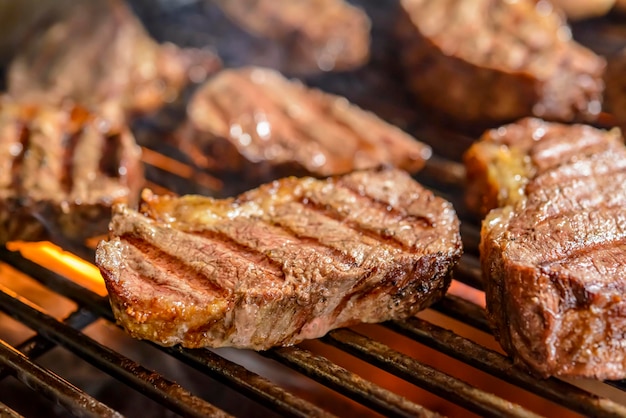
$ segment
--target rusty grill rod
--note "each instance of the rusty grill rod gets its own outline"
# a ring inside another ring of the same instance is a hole
[[[297,347],[282,347],[266,351],[263,354],[295,369],[323,384],[377,411],[387,417],[424,417],[439,416],[433,412],[373,383],[368,381],[323,357]]]
[[[331,332],[321,340],[340,348],[389,372],[429,391],[464,407],[483,416],[496,417],[508,416],[513,417],[537,417],[539,416],[521,406],[503,399],[474,387],[463,381],[424,364],[381,343],[348,329],[338,329]]]
[[[53,400],[76,416],[91,417],[123,417],[118,412],[101,403],[62,378],[32,362],[23,354],[4,341],[0,340],[0,363],[13,371],[17,379],[38,392]]]
[[[512,382],[521,387],[534,393],[556,402],[584,415],[598,417],[626,417],[626,406],[592,394],[566,382],[554,378],[546,379],[537,379],[515,366],[511,360],[503,355],[440,327],[418,318],[412,318],[405,321],[394,321],[386,323],[387,327],[406,336],[438,350],[452,357],[507,381]]]
[[[7,314],[17,319],[36,331],[41,335],[68,349],[80,357],[165,406],[175,412],[190,417],[204,417],[208,416],[225,417],[229,415],[207,402],[191,394],[177,384],[144,367],[99,343],[78,331],[66,326],[54,318],[39,311],[29,302],[5,287],[0,285],[0,308]]]

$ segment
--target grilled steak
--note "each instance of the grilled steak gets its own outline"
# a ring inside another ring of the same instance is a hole
[[[320,337],[332,329],[362,322],[377,322],[410,316],[434,302],[444,294],[449,284],[449,272],[461,254],[459,222],[451,205],[422,187],[404,172],[396,169],[362,171],[325,180],[289,177],[262,186],[231,199],[219,200],[191,195],[178,198],[144,192],[140,212],[123,205],[116,206],[110,228],[111,240],[100,242],[96,254],[96,261],[106,282],[113,310],[118,320],[134,337],[152,340],[164,345],[181,344],[187,347],[215,347],[228,346],[263,349],[278,345],[292,345],[304,339]]]
[[[181,89],[193,79],[199,82],[206,74],[219,67],[219,60],[210,53],[197,50],[182,50],[171,44],[160,45],[151,39],[129,8],[120,0],[93,0],[72,4],[59,18],[40,32],[35,32],[10,65],[7,76],[10,95],[23,100],[37,101],[56,104],[67,97],[85,106],[97,107],[111,118],[123,117],[126,112],[133,114],[153,111],[165,103],[175,100]]]
[[[251,34],[269,39],[278,44],[285,63],[279,67],[287,72],[304,74],[317,73],[321,71],[343,71],[358,68],[367,63],[369,57],[370,41],[370,20],[362,10],[342,0],[215,0],[221,9],[238,25]]]
[[[539,375],[580,376],[604,379],[620,379],[626,377],[626,349],[624,345],[624,331],[626,327],[626,211],[626,151],[619,130],[605,131],[582,125],[567,126],[533,119],[526,120],[491,131],[467,152],[469,180],[477,183],[470,193],[499,194],[491,199],[499,208],[492,210],[482,224],[480,250],[489,317],[497,338],[508,353]]]
[[[0,104],[0,245],[12,240],[68,240],[77,241],[106,232],[111,212],[111,205],[115,202],[136,203],[143,180],[140,152],[128,128],[114,126],[107,121],[78,107],[55,108],[46,106],[17,104],[6,100]]]
[[[431,153],[430,148],[374,115],[351,104],[344,98],[306,87],[299,82],[288,80],[273,70],[254,67],[221,71],[196,92],[188,106],[188,121],[175,137],[176,143],[197,165],[206,169],[236,173],[259,183],[292,174],[322,176],[341,174],[357,169],[371,168],[384,164],[394,165],[412,172],[419,170]]]
[[[401,59],[406,72],[408,86],[420,101],[445,114],[450,115],[460,121],[481,124],[508,121],[531,115],[553,120],[566,121],[595,119],[600,111],[603,86],[602,75],[605,65],[604,60],[572,40],[570,30],[562,18],[547,2],[490,0],[401,0],[402,10],[398,33],[402,44]]]

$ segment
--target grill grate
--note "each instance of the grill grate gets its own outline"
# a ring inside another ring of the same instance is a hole
[[[0,266],[9,266],[42,285],[49,293],[70,301],[76,306],[60,319],[36,305],[29,296],[0,285],[0,310],[34,332],[16,343],[0,342],[0,384],[15,378],[32,389],[31,398],[51,399],[50,406],[61,405],[64,410],[56,415],[117,416],[116,408],[58,371],[40,365],[40,360],[60,347],[98,369],[129,392],[147,396],[160,408],[157,416],[268,416],[307,417],[355,414],[352,409],[338,409],[323,397],[357,402],[359,413],[394,417],[437,416],[421,404],[420,393],[430,392],[481,416],[535,416],[538,400],[555,403],[554,415],[572,411],[587,417],[626,417],[626,382],[596,382],[587,389],[559,379],[539,380],[514,367],[512,361],[476,336],[483,335],[493,344],[483,307],[450,293],[423,314],[409,320],[333,331],[322,339],[292,347],[272,349],[262,353],[238,352],[242,357],[232,358],[228,351],[184,349],[131,341],[179,367],[189,367],[209,382],[210,390],[237,396],[254,406],[252,412],[241,409],[188,385],[181,384],[147,360],[122,353],[118,346],[91,338],[89,328],[101,322],[113,328],[114,319],[107,299],[64,276],[5,248],[0,248]],[[458,154],[473,139],[440,127],[433,131],[430,121],[415,113],[413,103],[404,103],[403,87],[389,82],[389,51],[396,51],[388,33],[398,1],[352,0],[366,9],[372,18],[372,65],[362,72],[307,79],[307,83],[344,96],[392,121],[430,143],[437,154],[416,178],[453,203],[463,221],[461,228],[465,253],[455,272],[455,280],[482,291],[481,273],[478,258],[479,227],[477,221],[464,212],[459,199],[464,173]],[[193,0],[129,1],[155,38],[198,48],[214,44],[227,66],[254,64],[265,51],[255,39],[243,40],[232,36],[223,14],[210,9],[207,2]],[[168,192],[210,194],[221,187],[224,194],[232,194],[228,184],[191,168],[177,150],[161,143],[156,150],[147,140],[143,152],[149,187],[158,193]],[[447,363],[462,364],[504,386],[517,386],[532,397],[521,405],[494,394],[479,383],[467,383],[454,368],[426,360],[435,351]],[[240,360],[249,357],[288,372],[288,378],[302,376],[316,385],[299,389]],[[0,390],[0,416],[17,417],[24,413],[22,406]],[[425,354],[419,358],[403,351],[393,341],[401,338]],[[83,247],[70,250],[87,260],[93,260],[93,249]],[[392,377],[410,390],[401,390],[381,377]],[[588,37],[597,37],[598,28],[592,25]],[[322,393],[314,396],[307,391],[311,388]]]
[[[0,249],[0,261],[31,277],[53,292],[74,302],[78,307],[63,320],[59,320],[38,308],[29,300],[0,284],[0,310],[35,331],[36,335],[12,346],[5,342],[0,343],[0,380],[13,375],[43,397],[47,397],[77,416],[115,416],[119,414],[53,372],[37,365],[35,359],[59,345],[128,386],[159,403],[165,409],[184,416],[229,416],[228,413],[155,371],[86,335],[83,329],[98,320],[114,321],[107,299],[71,280],[8,249]],[[398,336],[405,337],[583,415],[605,417],[626,416],[626,406],[557,379],[538,380],[515,368],[506,356],[421,317],[386,323],[382,327]],[[332,331],[315,344],[330,346],[366,362],[415,386],[420,387],[481,416],[536,416],[531,410],[532,404],[522,406],[499,397],[399,351],[382,341],[349,329]],[[436,414],[375,381],[363,377],[305,346],[272,349],[261,354],[359,403],[384,416],[431,416]],[[211,350],[190,350],[177,347],[166,348],[143,342],[242,394],[279,415],[296,417],[332,416],[324,407],[294,394],[280,385]],[[490,332],[482,307],[461,297],[450,294],[430,309],[484,333]],[[465,239],[468,248],[457,269],[455,279],[480,289],[480,276],[474,238]],[[475,224],[466,224],[464,230],[470,237],[478,232]],[[0,412],[10,416],[20,416],[7,406],[0,404]],[[445,162],[429,169],[433,173],[455,163]],[[622,391],[624,383],[608,382]],[[158,184],[163,172],[149,180]],[[92,258],[93,250],[85,247],[84,254]]]

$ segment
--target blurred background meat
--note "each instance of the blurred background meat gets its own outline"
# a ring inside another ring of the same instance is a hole
[[[305,175],[324,176],[342,174],[358,169],[372,168],[384,165],[392,165],[414,173],[422,167],[431,154],[430,148],[394,126],[352,104],[345,98],[307,87],[297,80],[288,80],[276,71],[260,67],[246,67],[225,70],[213,77],[194,94],[188,105],[186,123],[174,136],[174,143],[199,166],[218,175],[225,172],[234,175],[255,186],[262,182],[289,175]]]
[[[243,29],[256,36],[269,39],[282,48],[285,57],[282,69],[289,73],[308,74],[323,71],[343,71],[358,68],[367,63],[370,51],[370,20],[362,10],[342,0],[214,0],[229,18]]]
[[[601,109],[603,85],[602,76],[605,60],[572,40],[570,28],[550,3],[527,0],[514,1],[468,0],[402,0],[402,18],[398,31],[402,49],[400,55],[406,75],[407,86],[423,103],[456,119],[474,123],[490,123],[513,120],[528,115],[566,121],[596,119]]]
[[[42,104],[16,103],[6,98],[0,105],[0,245],[12,240],[38,241],[47,239],[65,244],[73,241],[81,244],[84,239],[107,232],[112,203],[117,202],[137,203],[139,190],[144,181],[139,148],[126,124],[117,124],[74,105],[54,106]]]
[[[219,66],[219,61],[210,51],[195,49],[182,49],[170,43],[158,44],[146,32],[140,22],[122,0],[94,0],[69,5],[59,4],[52,15],[46,16],[51,20],[31,29],[13,58],[7,71],[7,81],[9,94],[22,100],[32,100],[49,103],[59,103],[64,99],[70,99],[84,106],[95,107],[111,118],[119,118],[131,114],[150,112],[177,99],[183,88],[191,82],[200,82]]]

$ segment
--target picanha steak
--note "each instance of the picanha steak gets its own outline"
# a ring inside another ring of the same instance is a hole
[[[530,115],[557,121],[594,120],[600,112],[603,87],[602,75],[605,67],[605,60],[574,41],[569,28],[559,12],[546,1],[524,0],[511,1],[499,0],[401,0],[402,11],[398,29],[401,46],[401,58],[409,88],[421,102],[460,121],[481,124],[508,122]]]
[[[411,316],[440,298],[449,286],[449,273],[461,254],[459,223],[452,205],[422,187],[403,171],[395,169],[361,171],[324,180],[290,177],[274,181],[233,198],[220,200],[194,195],[180,197],[156,196],[145,190],[139,212],[124,205],[116,205],[110,228],[110,240],[99,243],[95,260],[104,277],[116,318],[133,336],[166,345],[180,344],[186,347],[211,347],[232,346],[260,350],[322,336],[332,329],[364,322],[377,322]]]
[[[383,165],[391,165],[413,172],[419,171],[431,154],[431,149],[394,126],[348,102],[345,98],[308,88],[298,81],[290,81],[274,70],[258,67],[223,70],[206,82],[193,96],[188,106],[188,121],[175,136],[176,143],[198,166],[214,171],[237,174],[247,179],[254,179],[258,184],[289,175],[305,175],[322,176],[344,174],[353,170],[371,168]]]
[[[626,348],[624,344],[626,328],[626,206],[626,148],[619,130],[606,131],[583,125],[565,125],[526,118],[520,122],[489,131],[465,154],[469,183],[468,194],[489,196],[480,205],[482,211],[494,205],[499,207],[489,212],[482,225],[480,251],[489,319],[502,346],[518,362],[541,376],[579,376],[603,379],[621,379],[626,377]]]
[[[128,128],[123,125],[115,125],[98,115],[76,106],[56,107],[18,103],[5,100],[0,103],[0,245],[12,240],[38,241],[46,239],[56,241],[61,239],[79,242],[89,237],[106,233],[111,213],[111,207],[114,202],[136,203],[144,183],[141,152]]]

